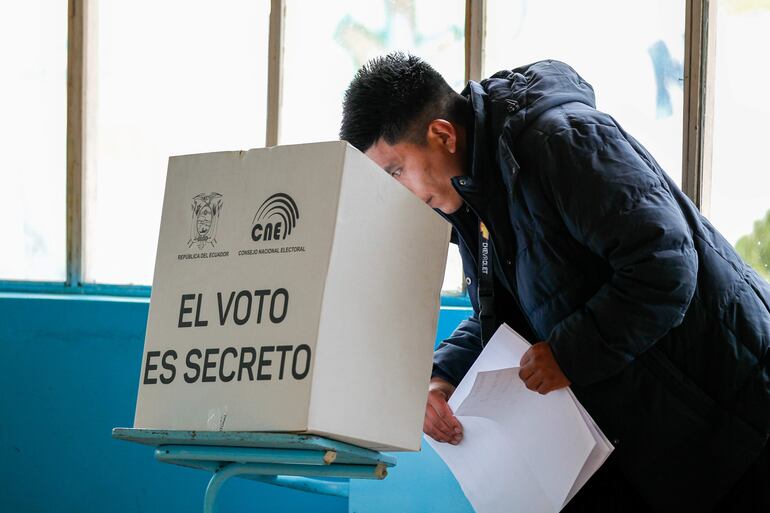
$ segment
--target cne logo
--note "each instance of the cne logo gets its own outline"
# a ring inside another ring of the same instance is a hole
[[[297,204],[290,196],[284,193],[276,193],[269,197],[259,208],[253,219],[251,233],[251,237],[253,241],[261,241],[282,240],[286,238],[296,226],[299,215]]]

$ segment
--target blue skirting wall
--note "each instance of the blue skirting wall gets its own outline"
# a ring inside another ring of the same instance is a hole
[[[157,512],[174,513],[201,511],[204,489],[210,475],[204,472],[155,462],[152,448],[111,439],[111,428],[132,426],[149,301],[141,298],[0,293],[0,511],[33,513],[40,512],[116,513]],[[403,465],[397,466],[385,481],[352,488],[350,500],[319,496],[239,479],[229,481],[219,498],[219,512],[303,512],[394,511],[381,502],[398,495],[401,502],[408,501],[404,496],[426,494],[426,487],[441,491],[442,499],[417,498],[415,504],[430,500],[431,507],[414,511],[456,511],[462,494],[444,466],[424,442],[422,453],[403,455]],[[460,302],[442,307],[437,340],[444,338],[470,310]],[[367,509],[366,504],[379,504],[380,509]],[[444,500],[456,508],[441,507]]]

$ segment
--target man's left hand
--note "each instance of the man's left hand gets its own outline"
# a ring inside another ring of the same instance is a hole
[[[546,342],[540,342],[533,345],[521,358],[519,377],[523,380],[528,389],[535,391],[541,394],[546,394],[551,391],[567,387],[571,384],[560,368],[554,356],[549,344]]]

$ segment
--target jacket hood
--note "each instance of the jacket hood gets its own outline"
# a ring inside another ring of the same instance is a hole
[[[581,102],[595,109],[595,98],[592,86],[587,82],[570,66],[562,62],[554,60],[545,60],[508,70],[500,71],[478,83],[470,81],[461,95],[470,98],[474,113],[478,119],[479,110],[486,111],[487,128],[498,134],[505,123],[514,138],[540,115],[547,110],[569,102]]]

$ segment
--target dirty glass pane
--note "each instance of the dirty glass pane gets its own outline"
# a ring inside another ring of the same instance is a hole
[[[748,263],[752,265],[764,278],[770,280],[770,166],[764,150],[768,147],[770,108],[767,98],[770,81],[770,68],[767,64],[767,50],[770,46],[770,2],[758,0],[731,1],[719,1],[717,11],[714,116],[711,204],[708,213],[713,223]]]
[[[487,0],[487,8],[484,71],[487,75],[503,69],[510,69],[542,59],[557,59],[569,64],[594,87],[598,109],[608,113],[647,148],[676,183],[681,184],[683,78],[685,15],[685,1],[657,0],[642,2],[635,0]]]
[[[286,0],[283,92],[280,143],[284,144],[338,139],[343,94],[354,74],[368,59],[397,50],[413,53],[423,58],[439,71],[456,90],[461,90],[464,85],[464,32],[465,0],[342,0],[334,2],[317,2],[310,0]]]
[[[270,1],[228,0],[214,3],[196,0],[139,0],[130,2],[89,2],[88,22],[86,100],[86,220],[85,275],[88,282],[123,284],[151,284],[153,271],[168,157],[172,155],[264,147],[266,118],[267,52]]]
[[[4,211],[0,260],[0,280],[29,280],[64,281],[66,262],[66,77],[67,55],[67,2],[50,0],[4,2],[0,23],[0,59],[3,69],[0,91],[0,188],[3,192]]]
[[[450,85],[459,92],[464,86],[464,50],[465,0],[344,0],[332,2],[317,2],[310,0],[286,0],[283,92],[279,144],[299,143],[338,139],[343,93],[358,68],[371,58],[397,50],[413,53],[423,58],[441,73]],[[462,271],[456,246],[451,245],[444,285],[446,292],[460,291],[462,284]]]

